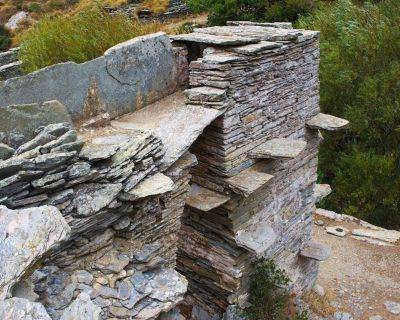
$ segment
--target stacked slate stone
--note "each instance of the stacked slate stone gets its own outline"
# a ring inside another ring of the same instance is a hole
[[[231,22],[232,26],[198,29],[192,34],[173,36],[174,41],[188,44],[189,49],[197,48],[199,58],[190,63],[190,89],[186,90],[188,106],[199,105],[220,110],[221,116],[207,127],[191,148],[199,163],[192,171],[193,183],[184,216],[178,259],[178,270],[189,279],[189,302],[195,305],[191,315],[221,315],[229,304],[237,304],[242,307],[246,306],[252,263],[262,259],[273,259],[279,267],[284,268],[291,281],[291,289],[296,292],[308,289],[314,281],[318,271],[318,260],[325,259],[328,248],[311,242],[312,215],[315,209],[314,189],[317,176],[317,153],[321,138],[318,129],[336,130],[346,126],[347,121],[319,113],[319,82],[318,78],[319,52],[317,32],[291,29],[287,25],[257,24],[246,22]]]
[[[94,304],[101,307],[101,319],[117,318],[153,319],[163,312],[168,311],[183,299],[187,286],[187,280],[174,270],[181,217],[189,189],[190,169],[197,161],[191,153],[185,153],[162,173],[159,169],[166,150],[161,140],[148,131],[117,129],[110,127],[81,130],[78,135],[70,123],[55,123],[37,129],[32,139],[14,148],[2,144],[9,151],[0,164],[0,203],[12,209],[34,208],[44,205],[51,205],[58,208],[72,230],[69,239],[47,254],[47,258],[28,280],[29,286],[33,285],[34,293],[43,304],[52,319],[59,319],[74,300],[82,294],[87,294]]]
[[[6,80],[15,77],[19,76],[23,74],[21,67],[22,62],[18,60],[18,56],[19,48],[13,48],[8,51],[0,53],[0,81]]]

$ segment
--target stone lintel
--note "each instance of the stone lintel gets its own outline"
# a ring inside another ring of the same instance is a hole
[[[192,184],[191,187],[189,196],[186,201],[186,204],[189,206],[202,211],[209,211],[222,205],[231,199],[229,197],[221,194],[209,189],[200,186],[196,184]]]
[[[255,54],[262,51],[273,49],[277,48],[282,47],[282,43],[267,41],[263,41],[254,44],[250,44],[233,48],[232,51],[233,51],[240,54],[248,55]]]
[[[314,194],[315,202],[319,202],[320,201],[327,196],[332,192],[332,190],[329,184],[316,184],[314,191]]]
[[[318,114],[307,121],[306,126],[311,129],[320,129],[330,131],[335,131],[339,130],[344,129],[348,126],[349,122],[349,121],[331,115],[320,113]]]
[[[133,201],[150,196],[160,195],[173,190],[174,186],[174,182],[168,177],[161,173],[157,173],[152,176],[141,182],[138,185],[128,192],[125,192],[120,195],[119,198],[124,201]]]
[[[251,158],[263,159],[267,158],[274,159],[291,159],[296,157],[303,151],[306,146],[306,141],[282,138],[277,139],[272,139],[253,149],[250,153]]]
[[[226,46],[230,46],[241,45],[245,44],[256,43],[260,41],[259,39],[250,37],[244,37],[233,35],[226,36],[224,35],[216,35],[201,33],[193,32],[195,33],[176,35],[170,36],[171,39],[175,41],[186,42],[192,42],[208,44]]]
[[[267,221],[260,220],[262,221],[256,221],[245,228],[245,229],[237,231],[235,236],[235,240],[238,246],[242,247],[252,252],[257,256],[261,255],[276,241],[277,235]]]
[[[291,22],[276,22],[270,23],[266,22],[262,22],[242,21],[227,21],[226,24],[228,26],[257,26],[272,27],[284,29],[292,29],[293,27]]]
[[[242,171],[235,176],[226,179],[225,181],[230,189],[234,192],[247,197],[257,190],[263,186],[270,180],[274,177],[269,174],[262,171],[259,165],[255,165]]]
[[[313,259],[319,261],[324,261],[328,259],[330,257],[331,253],[331,249],[328,245],[314,242],[309,242],[304,248],[300,250],[300,255],[307,258]]]

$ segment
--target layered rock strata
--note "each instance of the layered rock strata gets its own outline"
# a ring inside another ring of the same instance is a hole
[[[263,259],[272,259],[285,270],[291,281],[292,292],[300,292],[311,287],[317,275],[319,261],[327,258],[330,249],[311,242],[312,216],[315,210],[315,200],[314,192],[317,176],[317,154],[321,138],[317,129],[335,130],[347,126],[347,121],[319,113],[319,82],[318,77],[319,59],[318,32],[293,29],[286,25],[231,22],[231,26],[196,29],[194,33],[172,37],[176,42],[187,44],[189,48],[198,48],[197,58],[190,62],[190,88],[185,91],[188,99],[186,107],[199,106],[219,110],[221,115],[207,127],[191,148],[199,163],[192,171],[192,181],[196,184],[187,202],[181,232],[178,259],[178,270],[189,279],[189,300],[193,307],[192,316],[199,318],[210,318],[216,315],[221,316],[228,305],[233,303],[245,308],[253,262]]]

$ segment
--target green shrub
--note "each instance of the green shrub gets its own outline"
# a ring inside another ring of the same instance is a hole
[[[23,67],[26,72],[30,72],[50,65],[62,62],[72,61],[80,63],[99,57],[109,48],[119,43],[140,35],[157,31],[158,25],[154,24],[143,25],[138,23],[132,23],[125,15],[110,15],[97,7],[93,8],[87,8],[78,14],[73,16],[59,16],[51,18],[45,18],[23,35],[20,47],[19,59],[23,62]]]
[[[314,0],[187,0],[187,3],[190,9],[195,12],[209,12],[209,24],[214,25],[223,25],[229,20],[240,20],[263,21],[273,22],[276,21],[296,21],[300,15],[308,13],[313,9],[316,1]]]
[[[41,6],[40,4],[36,2],[33,2],[29,4],[28,9],[29,12],[40,12],[41,10]]]
[[[0,51],[5,51],[9,49],[11,45],[11,40],[9,32],[5,29],[3,25],[0,25]]]
[[[269,260],[259,262],[256,267],[251,279],[249,294],[249,303],[252,305],[247,309],[244,312],[245,317],[250,320],[260,320],[265,319],[274,320],[287,319],[284,310],[288,307],[289,297],[286,287],[289,283],[289,279],[285,275],[283,271],[277,268],[273,261]]]
[[[23,8],[23,0],[15,0],[15,6],[17,10],[22,10]]]
[[[331,184],[334,192],[322,203],[328,208],[341,213],[353,215],[384,227],[400,228],[400,63],[400,0],[384,0],[375,4],[367,3],[358,5],[349,0],[340,0],[333,4],[324,4],[309,17],[300,18],[299,26],[303,28],[321,30],[321,59],[320,68],[321,90],[321,111],[350,120],[350,128],[345,132],[326,135],[320,151],[320,180]]]

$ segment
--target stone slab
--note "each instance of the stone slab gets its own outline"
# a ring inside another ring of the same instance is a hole
[[[30,140],[36,136],[35,131],[40,127],[55,123],[72,123],[70,115],[66,107],[58,101],[54,100],[38,104],[14,105],[1,108],[0,106],[0,135],[4,136],[3,142],[15,148]]]
[[[190,193],[186,201],[186,204],[191,207],[195,208],[202,211],[209,211],[218,207],[230,200],[230,197],[221,194],[209,189],[204,188],[196,184],[191,185]]]
[[[156,33],[127,41],[107,50],[104,55],[93,60],[80,64],[69,62],[53,65],[23,76],[0,82],[0,108],[8,105],[37,103],[56,99],[65,105],[71,114],[74,121],[80,121],[86,117],[108,112],[113,117],[130,112],[160,99],[176,91],[180,84],[180,61],[176,60],[169,38],[163,33]]]
[[[0,302],[0,319],[7,320],[51,320],[51,318],[48,314],[45,308],[41,303],[33,302],[25,299],[19,298],[14,297]]]
[[[271,159],[291,159],[297,157],[305,148],[307,144],[306,141],[282,138],[278,139],[271,139],[252,150],[249,155],[251,158],[262,159],[270,158]]]
[[[168,177],[161,173],[156,173],[156,174],[139,183],[138,185],[128,192],[123,193],[118,197],[122,200],[127,201],[134,201],[143,198],[151,196],[160,195],[173,190],[174,188],[174,182]]]
[[[126,115],[115,121],[112,121],[112,126],[116,128],[150,131],[161,139],[164,145],[166,152],[161,165],[161,170],[168,168],[183,155],[197,138],[210,123],[220,115],[218,110],[191,105],[185,105],[186,97],[182,92],[178,92],[134,113]]]
[[[199,33],[195,32],[193,33],[177,35],[170,36],[171,40],[182,42],[193,42],[207,44],[225,46],[231,46],[240,45],[259,42],[259,39],[255,38],[247,37],[242,37],[234,35],[224,36],[226,35],[218,35]]]
[[[236,193],[240,194],[247,197],[257,190],[265,185],[269,181],[274,177],[269,174],[262,171],[262,165],[255,165],[251,167],[242,171],[235,176],[226,179],[225,181],[229,188]]]
[[[268,222],[264,220],[260,220],[262,221],[257,221],[249,225],[249,226],[242,230],[237,231],[235,238],[236,243],[240,246],[245,248],[250,251],[254,253],[257,257],[262,255],[275,241],[278,237]]]
[[[262,41],[254,44],[250,44],[233,48],[232,51],[242,54],[249,55],[258,53],[262,51],[268,50],[281,47],[282,43],[266,41]]]
[[[400,231],[392,230],[377,230],[363,229],[359,228],[361,229],[354,229],[351,234],[355,236],[371,238],[384,241],[391,243],[395,243],[400,240]]]
[[[316,184],[315,187],[314,191],[314,195],[315,201],[316,203],[320,201],[327,196],[332,192],[332,190],[329,184]]]
[[[339,130],[344,129],[349,126],[349,121],[331,115],[320,113],[318,114],[307,121],[306,126],[311,129],[325,130],[330,131],[335,131]]]
[[[231,26],[244,26],[248,25],[253,26],[259,26],[270,27],[286,29],[292,29],[292,23],[290,22],[276,22],[270,23],[266,22],[262,22],[242,21],[228,21],[227,20],[226,25]]]
[[[300,250],[300,255],[307,258],[313,259],[319,261],[324,261],[328,259],[330,257],[331,253],[331,249],[328,245],[320,243],[313,242],[309,242],[304,248]]]

